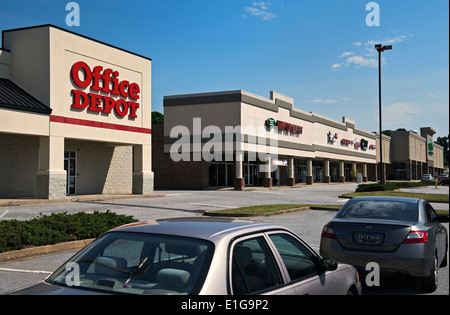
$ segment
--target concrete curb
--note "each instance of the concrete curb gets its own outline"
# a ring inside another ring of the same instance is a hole
[[[274,212],[266,213],[259,213],[255,214],[249,213],[238,213],[226,212],[210,211],[206,211],[202,214],[205,216],[220,217],[263,217],[283,215],[308,211],[313,210],[338,211],[339,209],[330,208],[317,206],[308,206],[299,208],[284,210]]]
[[[73,251],[77,251],[81,249],[91,243],[95,239],[89,239],[83,240],[70,242],[60,243],[59,244],[36,247],[20,250],[0,253],[0,263],[5,263],[19,260],[23,260],[33,258],[40,256],[44,256],[53,254]]]

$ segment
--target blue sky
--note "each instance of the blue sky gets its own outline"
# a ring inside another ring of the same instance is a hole
[[[269,98],[271,89],[294,98],[296,108],[315,113],[340,121],[345,116],[355,120],[358,128],[370,131],[378,131],[378,73],[375,43],[392,44],[394,49],[383,53],[383,129],[405,128],[411,130],[430,125],[437,131],[436,137],[449,135],[449,0],[383,0],[375,1],[380,7],[380,26],[367,26],[366,21],[368,0],[230,0],[226,1],[212,0],[79,0],[80,12],[80,26],[66,26],[66,4],[70,1],[56,0],[15,0],[2,2],[0,9],[0,30],[44,24],[53,24],[148,57],[153,59],[152,110],[163,112],[163,96],[168,95],[233,90],[240,89]]]

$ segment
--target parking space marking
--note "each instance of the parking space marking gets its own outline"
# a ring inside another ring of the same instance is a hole
[[[219,208],[230,209],[235,209],[236,207],[225,206],[219,205],[204,204],[196,203],[190,203],[190,205],[200,206],[209,207]]]
[[[255,193],[271,194],[280,195],[285,195],[285,193],[276,192],[266,191],[252,191]]]
[[[27,273],[44,274],[52,274],[53,272],[46,271],[42,271],[24,270],[14,269],[4,268],[0,268],[0,271],[12,272]]]
[[[7,210],[2,214],[1,213],[0,218],[2,218],[7,214],[9,213],[9,210]]]

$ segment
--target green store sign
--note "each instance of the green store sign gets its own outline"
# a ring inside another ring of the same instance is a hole
[[[268,127],[273,127],[277,126],[277,123],[275,119],[271,118],[267,120],[266,119],[265,125]]]
[[[433,143],[431,139],[428,139],[428,156],[433,156],[434,152],[434,148]]]

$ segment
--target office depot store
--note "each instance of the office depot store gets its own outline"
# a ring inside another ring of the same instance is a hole
[[[0,57],[0,198],[33,197],[50,199],[61,198],[67,195],[96,194],[147,194],[153,192],[153,175],[151,164],[151,59],[109,45],[50,25],[3,31]]]

